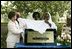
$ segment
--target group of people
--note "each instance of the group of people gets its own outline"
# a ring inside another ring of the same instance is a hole
[[[43,14],[43,18],[42,16],[43,19],[41,19],[40,14],[39,12],[34,12],[32,16],[34,20],[27,19],[21,18],[20,12],[18,11],[11,11],[10,13],[9,11],[8,17],[10,20],[8,23],[8,33],[6,41],[7,43],[7,48],[14,48],[16,43],[19,43],[20,41],[20,37],[22,36],[24,40],[24,37],[25,29],[32,29],[36,31],[39,31],[41,33],[46,31],[46,29],[56,29],[57,31],[57,27],[54,22],[52,22],[51,18],[50,13],[47,12]],[[41,29],[41,27],[42,27],[42,28]],[[38,30],[38,28],[39,28],[39,29]]]

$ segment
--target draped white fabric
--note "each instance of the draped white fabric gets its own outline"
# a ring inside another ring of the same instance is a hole
[[[20,23],[21,25],[25,25],[26,23],[27,29],[32,29],[39,32],[39,33],[43,34],[46,30],[47,29],[56,29],[56,25],[54,23],[50,23],[52,24],[52,27],[51,27],[47,24],[43,21],[45,20],[38,20],[36,21],[34,20],[22,19],[19,18],[20,21],[25,23]]]
[[[36,31],[37,31],[42,34],[45,33],[46,29],[56,29],[57,31],[57,27],[54,22],[53,23],[51,17],[50,13],[48,13],[50,17],[49,21],[48,19],[49,23],[51,23],[51,27],[47,24],[43,21],[45,20],[36,20],[24,19],[20,18],[18,19],[21,25],[21,26],[25,26],[26,23],[27,29],[32,29]]]

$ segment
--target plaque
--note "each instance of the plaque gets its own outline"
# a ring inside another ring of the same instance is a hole
[[[55,39],[56,35],[55,37],[56,31],[55,29],[47,29],[45,33],[41,34],[39,32],[29,29],[24,30],[26,31],[25,34],[25,44],[28,45],[35,45],[33,44],[37,45],[41,44],[39,45],[44,44],[49,44],[50,43],[51,44],[55,42]]]

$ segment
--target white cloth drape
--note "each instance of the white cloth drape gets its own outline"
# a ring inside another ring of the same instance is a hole
[[[21,26],[22,26],[26,25],[27,27],[27,29],[32,29],[36,31],[37,31],[42,34],[45,33],[46,29],[56,29],[57,31],[57,27],[53,21],[52,21],[50,13],[48,11],[48,13],[50,17],[49,21],[48,19],[49,23],[51,23],[51,27],[47,24],[43,21],[45,20],[33,20],[20,18],[17,20],[20,22]]]
[[[21,25],[26,24],[27,28],[28,29],[32,29],[39,32],[39,33],[43,34],[46,30],[47,29],[56,29],[56,25],[53,23],[51,23],[52,26],[51,27],[47,24],[43,21],[45,20],[36,20],[38,21],[32,20],[24,19],[20,18],[22,19],[19,18],[20,21],[21,19],[21,22],[26,22],[24,23],[20,23],[23,24]]]

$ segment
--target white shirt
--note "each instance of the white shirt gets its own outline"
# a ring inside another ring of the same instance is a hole
[[[20,33],[24,31],[19,27],[19,26],[17,22],[18,21],[12,22],[11,19],[8,23],[8,33],[6,41],[9,42],[19,42],[20,38]]]

